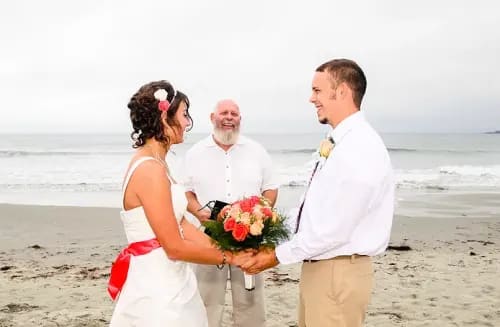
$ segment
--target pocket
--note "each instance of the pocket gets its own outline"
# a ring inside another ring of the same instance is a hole
[[[346,279],[344,265],[339,262],[332,261],[331,270],[330,291],[329,296],[335,304],[340,304],[348,297],[347,291],[346,284],[347,286]]]
[[[352,270],[352,274],[355,276],[360,277],[373,276],[374,274],[373,266],[371,258],[367,257],[361,257],[363,258],[358,258],[353,262],[355,263],[351,263],[350,270]]]
[[[334,303],[339,305],[344,303],[348,299],[353,296],[358,296],[360,292],[364,293],[366,288],[371,289],[373,277],[373,268],[371,260],[361,259],[363,260],[358,260],[353,263],[347,260],[334,262],[332,266],[330,288],[330,297]]]

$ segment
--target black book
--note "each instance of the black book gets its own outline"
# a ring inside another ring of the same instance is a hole
[[[225,202],[217,200],[213,200],[208,202],[203,206],[199,209],[199,211],[205,208],[209,208],[211,211],[210,220],[216,220],[219,213],[225,206],[230,204]],[[209,231],[205,230],[206,235],[210,235]]]

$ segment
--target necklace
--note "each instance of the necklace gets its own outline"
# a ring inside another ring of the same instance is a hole
[[[167,174],[170,179],[175,182],[173,178],[171,176],[169,167],[165,159],[161,158],[161,157],[150,144],[145,144],[144,146],[150,149],[152,154],[154,158],[158,161],[165,167]]]

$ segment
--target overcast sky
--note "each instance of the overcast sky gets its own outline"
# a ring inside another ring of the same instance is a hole
[[[500,3],[496,1],[263,1],[186,1],[96,1],[15,0],[0,5],[0,95],[0,132],[62,132],[114,133],[130,131],[126,102],[143,83],[166,78],[190,97],[196,133],[210,130],[209,114],[218,98],[234,98],[239,102],[243,117],[242,126],[246,132],[314,132],[322,129],[317,122],[314,107],[308,102],[313,72],[318,65],[329,59],[343,57],[356,60],[367,74],[368,86],[362,109],[376,128],[383,132],[478,132],[500,129]]]

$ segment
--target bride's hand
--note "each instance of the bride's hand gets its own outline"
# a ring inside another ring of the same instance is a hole
[[[276,254],[274,250],[266,249],[261,249],[257,254],[250,259],[245,262],[241,264],[240,268],[247,274],[256,274],[262,271],[273,267],[279,264]]]

